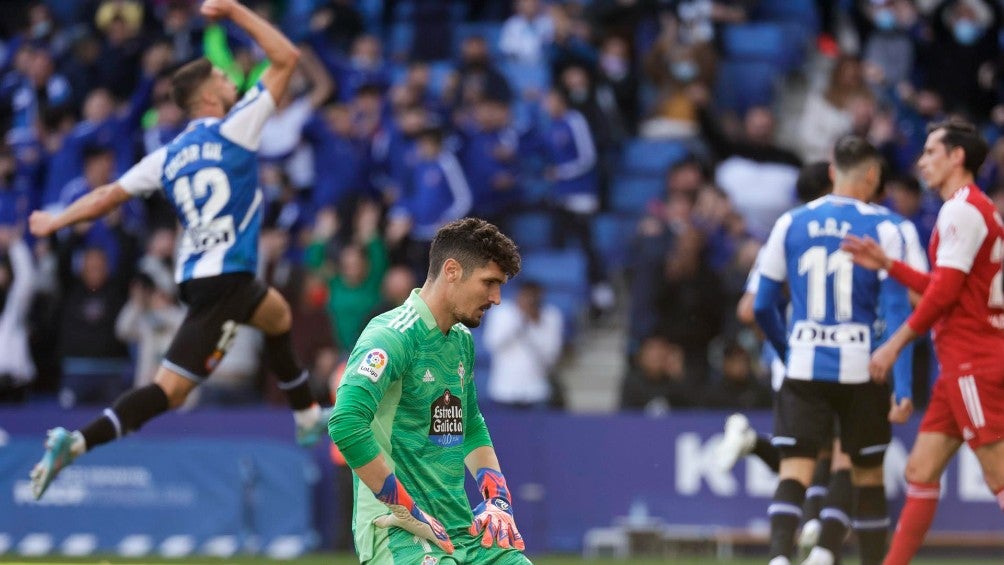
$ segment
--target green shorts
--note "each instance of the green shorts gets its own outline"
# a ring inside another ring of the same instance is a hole
[[[408,532],[398,528],[380,531],[374,541],[373,556],[362,565],[532,565],[531,561],[520,551],[513,549],[503,549],[496,546],[487,549],[481,546],[480,536],[476,538],[465,532],[450,537],[456,547],[453,554],[449,555],[427,540],[417,538]]]

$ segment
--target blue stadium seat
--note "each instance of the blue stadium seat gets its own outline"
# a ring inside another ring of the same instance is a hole
[[[741,116],[751,107],[760,105],[769,106],[773,104],[776,82],[778,78],[778,72],[770,63],[750,61],[732,61],[726,60],[719,64],[715,88],[715,101],[718,108],[724,110],[730,110]]]
[[[805,36],[800,26],[771,22],[762,22],[750,24],[728,26],[724,29],[722,39],[724,53],[728,59],[740,61],[757,61],[769,63],[782,72],[794,71],[803,64],[805,53]]]
[[[578,293],[579,297],[583,299],[588,298],[588,286],[585,254],[577,247],[571,247],[564,250],[541,250],[524,253],[522,259],[522,270],[519,276],[522,280],[533,279],[550,291],[560,289]]]
[[[545,212],[524,212],[513,217],[510,221],[508,231],[523,252],[545,249],[551,245],[553,224],[551,215]]]
[[[751,17],[754,21],[783,21],[797,23],[814,32],[819,30],[819,18],[816,8],[816,0],[758,0],[752,10]]]
[[[637,226],[640,219],[639,214],[628,214],[604,213],[595,218],[592,225],[593,229],[592,234],[595,249],[600,253],[607,268],[608,275],[623,268],[627,253],[627,247],[637,230]]]
[[[623,159],[620,166],[621,172],[636,175],[664,175],[671,165],[684,158],[689,154],[689,150],[685,142],[677,141],[634,139],[628,143],[623,152]]]
[[[613,210],[629,214],[641,214],[651,200],[663,197],[665,192],[665,182],[662,176],[650,176],[618,175],[614,180],[611,186],[610,202]]]

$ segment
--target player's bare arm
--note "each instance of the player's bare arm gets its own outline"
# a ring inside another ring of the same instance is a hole
[[[270,64],[261,77],[262,82],[274,100],[278,101],[284,94],[300,57],[299,50],[278,30],[251,10],[234,0],[205,0],[201,8],[201,13],[206,17],[212,19],[228,18],[248,33],[263,50]]]
[[[873,380],[877,382],[884,382],[901,351],[906,345],[918,337],[918,334],[911,329],[909,325],[904,323],[899,327],[887,341],[873,352],[869,366],[869,372]]]
[[[103,216],[133,197],[117,183],[111,183],[100,187],[88,193],[74,202],[60,213],[54,214],[44,211],[34,211],[29,218],[29,230],[35,237],[46,237],[62,228],[76,224],[80,222],[93,220]]]

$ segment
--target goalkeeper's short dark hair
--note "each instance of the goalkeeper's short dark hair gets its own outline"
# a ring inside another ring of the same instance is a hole
[[[428,276],[431,281],[436,278],[446,260],[452,258],[458,262],[463,269],[465,277],[469,276],[474,269],[485,266],[493,260],[510,279],[518,274],[521,268],[521,258],[517,245],[494,225],[480,218],[464,218],[450,223],[439,229],[431,245]]]

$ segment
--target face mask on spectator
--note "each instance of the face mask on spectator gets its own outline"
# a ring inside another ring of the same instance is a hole
[[[51,21],[39,21],[32,25],[31,30],[31,36],[36,39],[44,37],[49,34],[52,28],[52,24]]]
[[[698,70],[696,64],[688,60],[673,62],[670,67],[673,77],[682,82],[689,82],[695,78],[696,78]]]
[[[888,31],[895,29],[896,25],[896,18],[894,12],[890,9],[886,8],[882,8],[877,10],[874,16],[874,23],[879,30]]]
[[[627,62],[621,57],[614,55],[603,55],[600,60],[600,65],[605,75],[613,80],[619,80],[623,78],[627,75],[628,69]]]
[[[957,41],[964,45],[972,45],[982,36],[982,30],[971,20],[964,18],[956,21],[953,26],[953,33]]]

